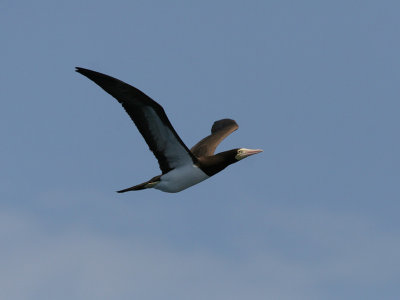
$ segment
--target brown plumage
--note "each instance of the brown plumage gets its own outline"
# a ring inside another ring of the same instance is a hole
[[[101,73],[82,68],[76,68],[76,71],[92,80],[120,103],[133,121],[157,159],[162,173],[143,183],[118,191],[119,193],[150,188],[155,188],[167,192],[179,192],[214,175],[230,165],[244,158],[262,151],[243,148],[234,149],[214,155],[215,150],[222,140],[238,128],[236,121],[229,119],[224,119],[214,122],[211,130],[211,134],[200,141],[190,150],[182,141],[171,124],[164,110],[160,105],[138,89],[115,78]]]
[[[223,120],[215,121],[211,129],[211,134],[200,141],[194,146],[190,150],[196,157],[209,156],[213,155],[218,145],[230,134],[235,131],[239,127],[235,121],[231,119],[221,119]]]

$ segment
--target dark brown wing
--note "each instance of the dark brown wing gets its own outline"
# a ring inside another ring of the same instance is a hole
[[[230,134],[234,131],[238,129],[238,125],[234,120],[230,119],[221,119],[223,120],[215,121],[211,129],[211,135],[204,138],[193,147],[191,151],[196,157],[209,156],[213,155],[217,147],[222,141],[224,139]]]
[[[118,100],[122,105],[135,124],[158,161],[161,170],[163,174],[177,167],[188,163],[192,164],[197,160],[182,141],[174,129],[167,117],[163,108],[156,102],[139,90],[119,80],[104,74],[82,68],[76,68],[76,71],[92,80],[108,93]]]

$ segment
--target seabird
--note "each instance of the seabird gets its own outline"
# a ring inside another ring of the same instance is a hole
[[[118,100],[135,124],[158,161],[162,173],[143,183],[119,191],[117,193],[152,188],[171,193],[179,192],[208,178],[223,170],[228,166],[251,155],[262,152],[262,149],[254,149],[238,148],[213,155],[215,150],[222,140],[238,128],[237,123],[231,119],[224,119],[214,122],[210,135],[204,138],[189,150],[178,135],[169,120],[163,108],[156,102],[136,88],[117,79],[104,74],[83,68],[77,67],[76,71],[93,81],[109,94]]]

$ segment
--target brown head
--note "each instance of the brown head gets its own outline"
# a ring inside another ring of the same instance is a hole
[[[212,176],[221,171],[228,166],[241,160],[252,155],[262,152],[264,150],[258,149],[237,148],[219,153],[215,155],[211,156],[202,157],[198,158],[199,162],[199,166],[208,176]]]

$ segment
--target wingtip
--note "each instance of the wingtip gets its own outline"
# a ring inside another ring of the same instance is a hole
[[[83,74],[86,69],[79,67],[75,67],[75,71],[82,74],[82,72]]]
[[[82,75],[87,77],[92,80],[94,80],[94,77],[105,76],[105,75],[95,71],[92,71],[92,70],[80,67],[75,67],[75,71]]]

